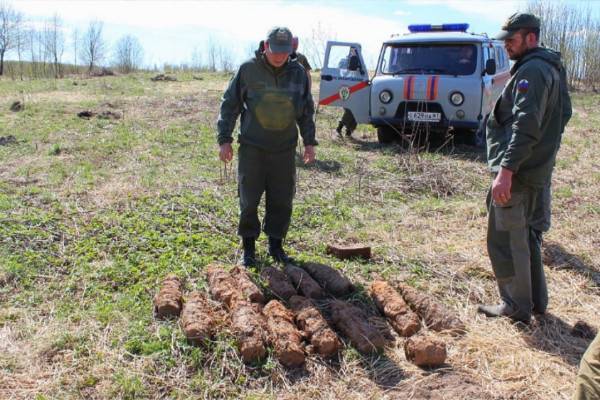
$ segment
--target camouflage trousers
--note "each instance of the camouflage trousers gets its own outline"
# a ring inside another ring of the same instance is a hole
[[[511,194],[511,200],[503,206],[498,205],[493,202],[490,188],[487,199],[488,215],[487,246],[491,263],[497,282],[501,299],[513,309],[517,318],[529,319],[532,312],[544,313],[548,303],[548,296],[541,251],[542,239],[542,232],[541,228],[546,219],[534,220],[535,215],[549,215],[549,210],[538,209],[550,204],[539,199],[543,189],[517,187]]]
[[[576,385],[575,392],[573,396],[573,400],[589,400],[600,399],[600,335],[599,333],[590,345],[583,356],[580,364],[580,368],[576,380]]]
[[[295,192],[295,148],[279,152],[271,153],[253,146],[241,144],[239,148],[238,155],[238,189],[240,209],[240,217],[238,229],[238,234],[243,237],[252,237],[257,238],[260,234],[261,227],[258,215],[258,207],[263,193],[265,193],[265,215],[263,223],[263,230],[268,236],[276,238],[285,238],[290,224],[293,199]]]

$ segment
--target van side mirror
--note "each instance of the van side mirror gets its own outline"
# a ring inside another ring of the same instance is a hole
[[[496,68],[496,63],[495,59],[488,59],[486,62],[485,69],[485,73],[489,75],[493,75],[496,74],[497,66]]]

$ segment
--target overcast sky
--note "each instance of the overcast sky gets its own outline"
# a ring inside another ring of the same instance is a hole
[[[333,39],[362,43],[366,63],[372,68],[381,47],[381,42],[394,33],[405,33],[407,25],[415,23],[467,22],[471,26],[470,31],[494,34],[509,15],[525,7],[525,0],[467,0],[337,1],[158,1],[73,0],[69,1],[39,0],[7,0],[13,7],[22,12],[36,25],[43,25],[44,20],[57,13],[64,22],[67,40],[64,61],[72,61],[73,55],[70,33],[75,27],[84,32],[90,20],[96,19],[104,22],[104,36],[109,45],[114,44],[123,34],[134,34],[140,41],[144,49],[144,65],[161,65],[165,62],[173,63],[190,62],[195,47],[203,57],[203,62],[207,61],[205,54],[209,38],[226,48],[237,63],[248,57],[251,51],[266,34],[270,27],[277,25],[288,26],[300,39],[300,51],[318,27]],[[593,9],[600,8],[600,1],[592,1]]]

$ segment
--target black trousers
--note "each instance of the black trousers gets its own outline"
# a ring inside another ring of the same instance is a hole
[[[239,148],[238,157],[238,185],[240,209],[240,217],[238,229],[238,234],[243,237],[252,237],[257,238],[260,234],[260,222],[258,216],[258,207],[263,193],[265,193],[265,217],[263,223],[263,230],[268,236],[276,238],[285,238],[290,224],[293,200],[295,192],[295,148],[280,152],[272,153],[253,146],[241,144]]]

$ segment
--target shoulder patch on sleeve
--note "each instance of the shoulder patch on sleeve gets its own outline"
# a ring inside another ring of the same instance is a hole
[[[529,81],[526,79],[521,79],[517,84],[517,89],[519,92],[520,93],[525,93],[528,91],[529,87]]]

